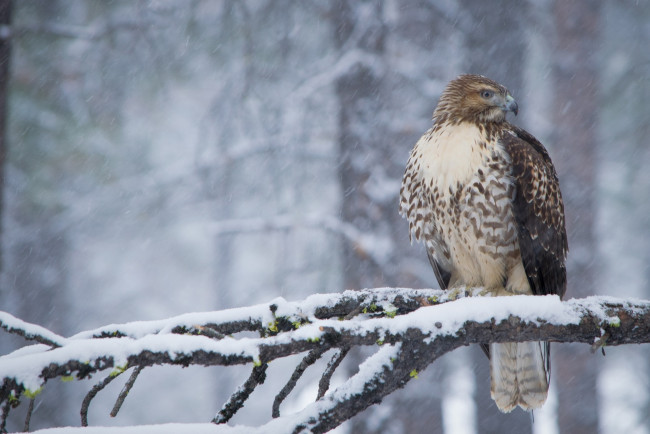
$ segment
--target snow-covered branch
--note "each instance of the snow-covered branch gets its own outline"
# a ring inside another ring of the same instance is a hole
[[[465,297],[451,302],[443,291],[385,288],[333,294],[317,294],[297,303],[278,299],[267,304],[221,311],[189,314],[162,320],[112,325],[63,338],[4,314],[0,315],[2,327],[11,331],[23,328],[22,336],[41,336],[40,344],[27,346],[0,358],[0,371],[3,377],[0,399],[7,411],[23,397],[33,398],[49,378],[61,377],[85,378],[96,372],[109,370],[108,377],[91,391],[84,402],[86,412],[91,400],[112,378],[135,366],[130,388],[142,368],[154,365],[216,365],[251,364],[252,375],[233,395],[212,422],[225,423],[241,408],[252,391],[265,380],[267,364],[276,359],[307,352],[287,384],[269,405],[275,419],[264,428],[283,427],[290,432],[326,432],[404,385],[440,356],[461,346],[477,343],[541,340],[560,342],[584,342],[596,349],[603,346],[650,342],[650,301],[595,297],[561,302],[557,296]],[[336,350],[322,378],[317,401],[300,412],[289,416],[280,416],[280,405],[307,368],[331,350]],[[330,392],[329,378],[349,349],[355,346],[378,346],[379,350],[361,365],[358,373]],[[238,336],[244,331],[257,331],[260,337]]]
[[[53,347],[61,347],[65,342],[65,338],[62,337],[40,326],[28,323],[19,319],[8,313],[4,312],[0,312],[0,327],[10,333],[18,335],[28,340],[32,340]]]

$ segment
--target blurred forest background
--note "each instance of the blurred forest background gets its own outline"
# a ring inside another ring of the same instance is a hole
[[[214,310],[265,302],[279,296],[296,301],[312,293],[381,286],[436,287],[423,248],[409,245],[407,225],[397,214],[398,190],[410,148],[431,124],[431,115],[444,85],[460,73],[481,73],[506,85],[519,103],[520,117],[512,119],[546,144],[558,170],[565,199],[570,248],[568,298],[599,294],[649,299],[650,223],[650,2],[642,0],[416,1],[189,0],[185,1],[15,0],[10,16],[0,13],[0,55],[11,46],[7,94],[3,168],[1,309],[65,335],[111,323],[162,318],[186,312]],[[527,413],[499,414],[489,395],[488,363],[480,349],[471,347],[450,353],[380,405],[372,407],[337,430],[342,433],[650,433],[650,349],[644,346],[608,348],[606,357],[591,354],[587,345],[554,345],[552,397],[533,423]],[[118,380],[98,396],[90,411],[91,425],[209,421],[250,370],[246,367],[197,369],[155,368],[144,371],[116,420],[107,416],[121,386]],[[79,404],[95,380],[48,386],[37,401],[31,426],[79,425]],[[267,381],[233,423],[259,424],[270,418],[271,401],[296,366],[279,362],[270,367]],[[315,398],[319,374],[307,375],[281,410],[286,413]],[[5,354],[21,341],[2,334],[0,347]],[[354,372],[363,354],[347,359],[349,373]],[[8,428],[22,427],[21,411]]]

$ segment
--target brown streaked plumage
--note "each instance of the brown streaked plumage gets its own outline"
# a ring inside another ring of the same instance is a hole
[[[506,121],[506,112],[511,111],[517,114],[518,106],[506,88],[490,79],[476,75],[463,75],[447,84],[433,115],[434,125],[416,144],[411,153],[403,179],[400,195],[400,213],[408,220],[410,237],[425,244],[430,262],[441,288],[484,287],[484,294],[494,296],[519,294],[534,295],[557,294],[562,298],[566,289],[566,257],[568,249],[563,206],[557,175],[546,149],[532,135]],[[492,344],[485,350],[490,355],[492,396],[501,411],[509,412],[518,405],[526,410],[540,407],[546,401],[550,369],[550,345],[544,342]]]

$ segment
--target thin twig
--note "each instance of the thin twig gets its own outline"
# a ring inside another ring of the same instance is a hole
[[[23,430],[23,432],[29,432],[29,428],[32,414],[33,413],[35,398],[31,398],[28,407],[24,425]]]
[[[11,407],[11,402],[8,398],[3,405],[2,409],[2,413],[0,425],[0,433],[6,433],[6,423]]]
[[[317,400],[323,397],[329,388],[331,379],[334,373],[338,367],[349,351],[351,347],[342,347],[331,359],[319,382],[319,388],[317,396]]]
[[[232,395],[230,399],[222,408],[212,421],[212,423],[221,424],[228,422],[243,405],[258,384],[263,384],[266,378],[267,363],[262,363],[262,364],[254,367],[251,374],[244,384]]]
[[[311,350],[303,359],[299,365],[297,366],[288,382],[276,396],[272,406],[272,417],[275,418],[280,417],[279,406],[294,388],[297,382],[307,368],[317,361],[329,348],[328,345]]]
[[[600,338],[595,339],[594,343],[591,346],[591,353],[594,354],[599,348],[603,350],[604,353],[604,348],[610,335],[609,332],[605,332]]]
[[[88,410],[90,403],[97,393],[103,389],[123,372],[117,372],[113,371],[101,382],[95,385],[88,393],[83,400],[80,412],[81,416],[81,423],[83,427],[88,426]]]
[[[355,308],[346,315],[345,315],[344,319],[347,320],[349,320],[358,315],[362,312],[362,306],[361,304]]]
[[[111,417],[116,417],[124,401],[134,384],[137,378],[140,373],[144,368],[144,366],[137,366],[124,386],[121,391],[118,397],[110,414]]]

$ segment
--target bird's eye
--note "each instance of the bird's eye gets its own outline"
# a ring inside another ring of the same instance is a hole
[[[486,99],[487,99],[491,98],[494,94],[492,91],[488,90],[484,90],[482,91],[481,92],[481,96]]]

